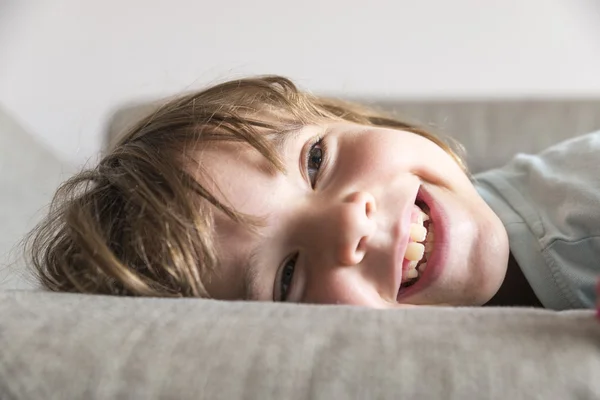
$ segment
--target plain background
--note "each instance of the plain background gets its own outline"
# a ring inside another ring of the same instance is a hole
[[[107,120],[117,107],[133,100],[166,95],[249,74],[277,73],[289,76],[314,92],[372,99],[562,97],[600,97],[600,0],[401,0],[379,1],[349,0],[218,0],[107,0],[99,1],[63,0],[0,0],[0,103],[18,122],[63,159],[76,164],[86,161],[100,148]]]

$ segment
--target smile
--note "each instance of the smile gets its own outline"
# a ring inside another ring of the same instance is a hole
[[[435,285],[446,270],[446,261],[451,247],[448,230],[450,222],[444,207],[424,184],[418,190],[411,217],[408,233],[408,241],[402,262],[402,278],[398,288],[396,302],[405,302],[422,301],[414,296]],[[413,229],[412,223],[419,225],[421,213],[425,214],[421,228],[417,227]],[[423,227],[426,231],[423,239]]]

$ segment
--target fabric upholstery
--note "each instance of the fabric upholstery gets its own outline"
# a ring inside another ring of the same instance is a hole
[[[343,306],[318,306],[175,299],[147,299],[13,291],[0,294],[0,399],[276,399],[503,399],[600,399],[600,325],[592,311],[557,312],[531,309],[433,308],[382,311]]]
[[[357,99],[357,101],[368,104],[391,113],[402,120],[427,127],[433,132],[453,142],[464,146],[466,159],[470,170],[474,173],[503,165],[519,152],[528,153],[536,153],[562,140],[593,131],[600,130],[600,100],[528,100],[524,99],[452,101],[429,100],[417,101]],[[144,103],[134,103],[123,106],[114,113],[107,133],[106,146],[110,146],[123,131],[139,118],[152,112],[159,103],[149,101]]]
[[[50,201],[59,183],[69,175],[73,170],[67,163],[62,161],[26,131],[22,126],[0,107],[0,289],[19,288],[28,288],[36,286],[25,268],[19,241],[36,224],[46,211],[46,207]]]

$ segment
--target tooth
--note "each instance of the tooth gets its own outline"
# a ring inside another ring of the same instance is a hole
[[[424,220],[421,214],[422,214],[420,211],[416,218],[416,223],[422,225],[423,225]]]
[[[418,270],[421,272],[424,272],[426,270],[427,266],[427,262],[425,262],[420,265]]]
[[[425,212],[421,211],[421,216],[423,220],[424,221],[428,221],[430,219],[428,215]]]
[[[417,266],[419,261],[410,261],[408,264],[408,269],[416,269]]]
[[[406,252],[404,258],[411,261],[418,261],[423,257],[424,251],[424,245],[420,243],[410,242],[407,247]]]
[[[410,239],[413,241],[420,242],[424,241],[427,235],[427,229],[422,225],[411,223],[410,228]]]
[[[406,278],[410,279],[414,279],[414,278],[418,277],[419,274],[417,270],[415,269],[411,269],[406,272]]]

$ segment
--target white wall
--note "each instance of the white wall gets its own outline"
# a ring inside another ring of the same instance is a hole
[[[105,0],[96,2],[76,0],[0,0],[0,104],[58,153],[80,163],[98,149],[105,120],[116,106],[132,98],[161,95],[251,73],[275,73],[288,75],[314,91],[354,96],[397,97],[600,96],[600,6],[597,0],[402,0],[380,1],[350,0],[215,0]]]

